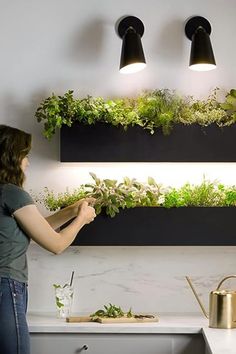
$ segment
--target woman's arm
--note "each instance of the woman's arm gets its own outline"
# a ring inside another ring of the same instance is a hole
[[[87,201],[83,201],[78,209],[78,214],[72,222],[66,227],[62,231],[58,232],[54,231],[53,229],[45,219],[40,213],[35,205],[28,205],[21,208],[14,212],[14,216],[17,222],[28,236],[41,246],[46,249],[56,254],[60,254],[64,250],[72,243],[78,233],[84,225],[89,223],[94,220],[96,216],[95,211],[93,207],[89,206]]]
[[[88,202],[88,205],[93,206],[95,203],[96,199],[94,198],[85,198],[69,206],[64,208],[45,218],[50,225],[54,230],[57,229],[64,224],[73,218],[75,218],[78,214],[79,209],[81,205],[84,201]]]

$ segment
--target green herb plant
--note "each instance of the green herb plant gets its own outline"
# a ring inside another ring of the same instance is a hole
[[[160,197],[161,195],[161,187],[155,182],[153,178],[148,178],[148,183],[144,184],[139,182],[135,179],[124,178],[123,182],[119,183],[115,180],[107,179],[99,179],[94,173],[90,173],[94,183],[82,185],[70,193],[68,188],[65,193],[60,193],[56,196],[53,191],[51,191],[45,188],[43,193],[35,198],[35,200],[44,204],[49,211],[54,211],[58,209],[72,204],[77,201],[87,197],[94,197],[96,200],[95,208],[96,214],[100,214],[103,209],[109,216],[113,217],[118,213],[120,209],[137,207],[138,206],[157,206],[161,204],[162,200]]]
[[[207,126],[211,124],[216,124],[221,127],[230,125],[236,123],[236,91],[234,88],[227,93],[224,102],[220,102],[217,97],[218,87],[204,100],[197,100],[190,96],[181,96],[172,90],[164,89],[146,91],[133,98],[104,99],[100,97],[87,96],[86,98],[78,98],[74,97],[74,93],[71,89],[63,95],[58,96],[54,94],[42,101],[37,109],[35,114],[37,121],[44,124],[44,135],[48,140],[55,134],[56,130],[64,125],[71,127],[73,123],[92,125],[98,123],[110,124],[116,126],[121,126],[125,129],[131,126],[139,126],[147,130],[152,134],[160,129],[165,134],[169,134],[175,125],[180,124],[188,125],[193,124],[198,124],[202,126]]]
[[[191,96],[192,97],[186,97],[185,105],[182,106],[181,113],[179,116],[179,122],[185,125],[196,124],[203,126],[208,126],[211,124],[215,124],[220,127],[232,124],[235,122],[233,120],[229,120],[229,116],[226,111],[218,100],[217,98],[218,88],[215,88],[208,98],[204,100],[199,100],[195,99]]]
[[[165,200],[163,206],[167,208],[176,207],[211,207],[236,206],[236,186],[226,187],[222,184],[208,181],[204,179],[200,185],[191,185],[190,183],[186,183],[185,185],[178,189],[172,187],[165,195]]]
[[[126,313],[122,310],[120,306],[117,306],[113,304],[109,303],[109,305],[104,305],[104,309],[100,309],[98,310],[94,313],[89,316],[94,320],[99,317],[100,318],[118,318],[123,317],[125,316],[129,318],[134,317],[133,313],[132,315],[131,307],[127,313]]]
[[[96,200],[95,206],[96,214],[99,214],[103,211],[112,218],[122,209],[138,207],[162,207],[166,208],[181,207],[236,207],[236,186],[226,186],[221,183],[209,181],[204,178],[202,182],[198,185],[194,185],[187,183],[179,188],[169,187],[165,187],[158,183],[151,177],[149,177],[147,183],[138,182],[137,180],[126,177],[119,183],[115,180],[98,178],[94,173],[90,173],[94,183],[85,184],[76,189],[71,192],[67,189],[65,193],[56,194],[46,188],[42,194],[34,199],[44,204],[49,211],[54,211],[60,208],[70,205],[78,200],[88,197],[94,197]]]
[[[227,119],[228,125],[232,124],[236,122],[236,89],[231,89],[229,93],[227,93],[225,100],[225,102],[221,103],[221,108],[226,111],[227,115]]]

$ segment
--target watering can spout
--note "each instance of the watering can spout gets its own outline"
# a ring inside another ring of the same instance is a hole
[[[192,282],[188,276],[185,276],[186,279],[191,289],[192,290],[195,297],[202,311],[202,312],[207,319],[209,319],[209,315],[208,314],[199,297],[192,283]]]

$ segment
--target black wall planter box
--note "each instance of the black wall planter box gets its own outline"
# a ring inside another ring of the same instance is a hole
[[[173,208],[169,209],[158,207],[140,207],[131,209],[121,210],[119,214],[112,218],[105,215],[100,215],[91,223],[83,227],[72,245],[106,246],[107,245],[118,246],[127,245],[140,246],[163,245],[213,245],[217,246],[224,245],[236,245],[236,233],[235,228],[236,212],[236,208],[232,207],[191,207]]]
[[[152,135],[140,127],[131,127],[126,131],[121,127],[115,127],[108,124],[99,123],[94,125],[79,125],[75,123],[72,127],[63,126],[61,129],[60,161],[65,162],[236,162],[236,124],[229,127],[220,128],[214,125],[202,128],[198,125],[176,125],[170,135],[164,136],[161,131],[156,132]]]

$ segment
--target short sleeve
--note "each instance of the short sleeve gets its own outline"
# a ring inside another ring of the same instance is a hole
[[[5,208],[8,210],[10,214],[12,214],[17,210],[27,205],[34,204],[34,202],[31,196],[25,191],[21,188],[15,185],[11,184],[7,184],[4,186],[3,193],[3,200]]]

